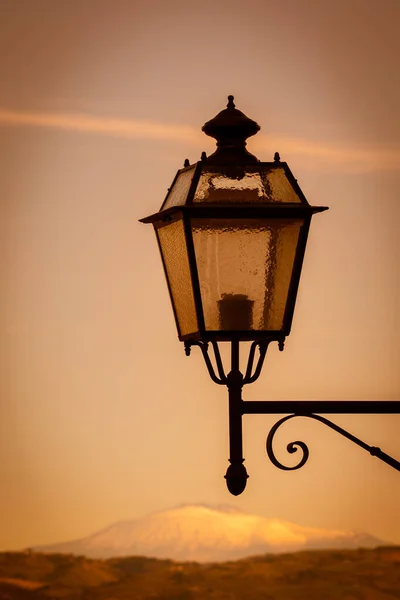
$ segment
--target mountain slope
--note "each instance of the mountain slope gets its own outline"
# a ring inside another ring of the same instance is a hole
[[[286,521],[247,514],[228,507],[215,508],[202,505],[189,505],[151,514],[147,516],[129,521],[120,522],[80,540],[36,548],[43,552],[53,552],[77,554],[93,558],[105,558],[137,555],[168,559],[204,562],[232,560],[266,552],[271,553],[291,552],[303,549],[376,547],[383,542],[366,534],[359,534],[352,532],[318,529],[300,526]]]

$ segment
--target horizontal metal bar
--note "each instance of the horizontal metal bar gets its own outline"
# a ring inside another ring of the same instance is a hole
[[[173,206],[138,220],[143,223],[151,223],[158,222],[162,223],[163,219],[173,218],[174,213],[180,213],[187,214],[192,218],[261,218],[265,219],[284,218],[295,218],[308,217],[315,213],[323,212],[330,207],[320,206],[313,206],[303,203],[269,203],[271,202],[252,204],[219,204],[202,202],[181,206]]]
[[[305,415],[313,413],[326,414],[400,414],[400,401],[302,401],[285,400],[281,401],[242,401],[242,414],[292,414]]]

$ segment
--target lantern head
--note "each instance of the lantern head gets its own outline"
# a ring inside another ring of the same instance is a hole
[[[203,132],[217,139],[217,151],[207,158],[203,152],[202,160],[194,164],[185,163],[185,167],[178,171],[159,212],[140,221],[154,224],[175,317],[180,341],[256,340],[265,338],[283,340],[290,332],[297,292],[312,214],[327,208],[310,206],[287,165],[276,152],[273,162],[261,162],[246,150],[246,140],[260,129],[259,125],[234,107],[233,97],[229,95],[227,108],[203,126]]]

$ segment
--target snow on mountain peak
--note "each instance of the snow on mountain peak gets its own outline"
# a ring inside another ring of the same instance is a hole
[[[283,520],[249,514],[231,507],[222,505],[214,507],[206,504],[186,504],[168,510],[155,512],[140,518],[117,523],[81,540],[39,548],[40,551],[67,552],[97,558],[134,555],[203,562],[232,560],[256,554],[286,552],[309,548],[332,548],[371,547],[379,545],[380,541],[367,535],[337,530],[328,530],[305,527]]]

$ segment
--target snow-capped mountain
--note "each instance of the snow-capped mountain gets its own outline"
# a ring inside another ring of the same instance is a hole
[[[248,514],[229,507],[213,507],[205,505],[187,505],[164,511],[153,513],[141,518],[116,523],[83,539],[35,549],[44,552],[71,553],[96,558],[107,558],[121,556],[137,555],[183,561],[207,562],[233,560],[257,554],[289,552],[305,549],[374,547],[384,543],[367,534],[335,530],[318,529],[300,526],[287,521]]]

